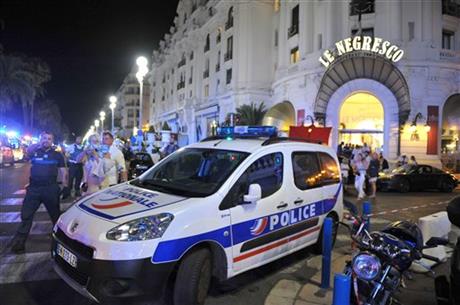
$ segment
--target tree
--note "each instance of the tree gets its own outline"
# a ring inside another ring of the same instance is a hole
[[[237,116],[239,119],[239,121],[237,125],[257,125],[261,124],[264,117],[267,111],[267,110],[263,102],[257,105],[253,102],[249,105],[246,104],[241,106],[236,109]]]
[[[35,127],[41,130],[45,130],[53,133],[57,141],[61,140],[66,138],[69,132],[68,127],[62,122],[62,118],[60,110],[57,104],[51,100],[47,99],[37,103],[36,107],[35,116]]]
[[[16,105],[21,105],[23,112],[23,124],[26,129],[31,128],[33,121],[34,104],[36,97],[40,97],[44,95],[44,84],[51,79],[49,66],[38,58],[30,58],[24,55],[15,56],[0,54],[0,112],[4,113]]]
[[[32,81],[31,83],[32,76],[26,68],[24,61],[17,57],[0,55],[0,112],[5,112],[10,109],[16,104],[25,101],[33,99],[35,95],[35,91]]]

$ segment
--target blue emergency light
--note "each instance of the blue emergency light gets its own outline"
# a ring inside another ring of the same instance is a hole
[[[236,138],[253,137],[276,137],[278,132],[276,127],[272,126],[229,126],[225,127],[221,127],[217,128],[217,136],[224,137],[228,139]]]

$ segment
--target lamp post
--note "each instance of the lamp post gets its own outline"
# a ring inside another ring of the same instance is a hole
[[[99,131],[100,122],[97,118],[94,122],[95,130],[97,134]]]
[[[137,58],[136,63],[139,69],[137,73],[136,72],[136,77],[139,82],[140,87],[140,91],[139,108],[140,106],[139,112],[139,116],[138,129],[142,131],[142,125],[143,105],[143,81],[144,77],[148,72],[148,68],[147,66],[148,62],[146,58],[142,56],[141,56]]]
[[[111,110],[111,125],[112,123],[111,129],[113,135],[114,132],[114,111],[116,107],[117,97],[113,95],[109,98],[110,103],[109,107]]]
[[[104,130],[104,122],[106,114],[104,111],[102,111],[98,114],[100,115],[101,127],[102,133]]]

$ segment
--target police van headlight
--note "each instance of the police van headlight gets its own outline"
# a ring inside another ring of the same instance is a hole
[[[161,237],[164,233],[174,217],[172,214],[167,213],[163,213],[157,215],[145,217],[137,219],[127,222],[112,229],[107,232],[106,238],[110,240],[121,241],[140,241],[153,239]]]

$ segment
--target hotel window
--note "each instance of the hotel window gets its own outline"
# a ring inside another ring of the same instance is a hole
[[[220,71],[220,64],[221,52],[219,49],[217,56],[216,71],[216,72]]]
[[[224,57],[225,61],[232,59],[233,45],[233,38],[231,35],[227,40],[227,51]]]
[[[209,95],[209,86],[207,83],[204,87],[204,97],[208,97]]]
[[[318,34],[317,39],[318,37],[318,49],[321,50],[322,48],[322,44],[323,46],[322,41],[322,34],[320,34],[322,33]]]
[[[221,41],[221,32],[222,32],[221,28],[218,28],[216,38],[216,44],[220,43]]]
[[[232,69],[228,69],[226,72],[226,84],[230,84],[231,83],[232,75]]]
[[[275,0],[274,3],[274,11],[277,12],[280,10],[280,0]]]
[[[454,32],[446,30],[443,30],[442,35],[442,47],[443,49],[454,50]]]
[[[209,67],[210,63],[209,58],[206,58],[205,63],[205,69],[203,73],[203,78],[205,78],[209,77]]]
[[[279,36],[278,34],[278,30],[275,30],[274,37],[274,46],[277,47],[278,45],[278,40]]]
[[[363,14],[367,14],[374,13],[375,11],[375,0],[361,1],[363,0],[352,0],[349,5],[350,11],[350,16],[360,15],[359,14],[359,13]]]
[[[190,60],[193,60],[194,56],[194,52],[192,51],[190,54]]]
[[[191,66],[190,71],[189,84],[192,84],[193,78],[193,66]]]
[[[299,5],[297,5],[292,9],[291,16],[291,25],[289,29],[288,30],[288,36],[289,38],[297,34],[298,34],[299,26]]]
[[[233,7],[230,7],[229,11],[228,12],[228,16],[227,21],[225,25],[225,29],[227,30],[231,28],[232,26],[233,28]]]
[[[300,54],[299,49],[300,48],[296,47],[292,49],[291,48],[290,57],[290,63],[293,64],[297,63],[300,59]]]
[[[409,41],[413,41],[415,37],[415,23],[413,22],[409,22],[408,24],[409,40]]]
[[[374,28],[364,28],[363,27],[361,36],[367,36],[374,37]],[[352,37],[353,36],[357,35],[358,31],[358,29],[353,29],[351,33],[352,33]]]
[[[208,34],[207,33],[205,46],[204,48],[204,52],[205,52],[209,51],[210,47],[210,35]]]

